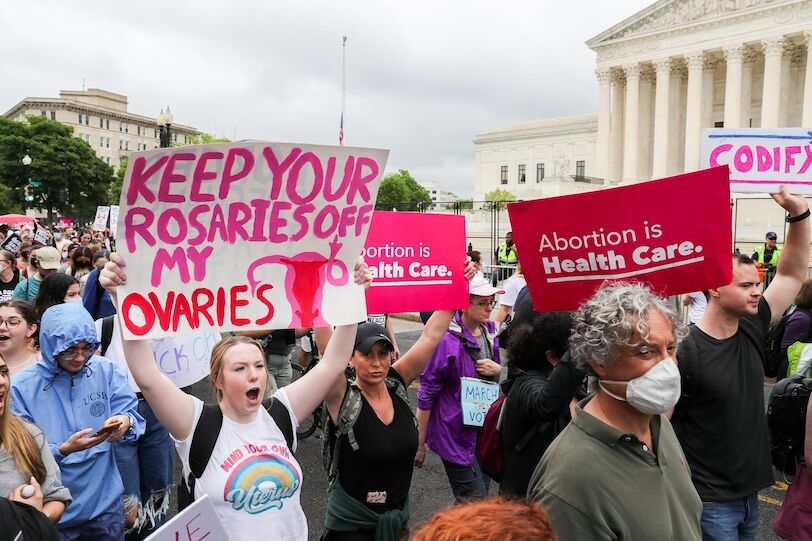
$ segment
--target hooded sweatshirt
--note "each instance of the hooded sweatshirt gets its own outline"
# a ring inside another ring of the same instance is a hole
[[[74,499],[58,523],[58,528],[76,527],[95,518],[115,505],[122,505],[123,487],[110,443],[106,441],[87,449],[66,455],[60,453],[57,447],[75,433],[87,428],[97,431],[110,416],[128,414],[133,421],[133,428],[123,436],[122,441],[137,439],[144,433],[145,421],[137,412],[137,400],[124,375],[110,360],[93,355],[78,373],[72,375],[60,368],[56,361],[56,355],[83,341],[95,349],[98,345],[96,330],[92,319],[80,302],[52,306],[42,316],[40,335],[41,360],[34,366],[18,374],[12,382],[12,407],[15,413],[39,426],[44,432],[52,453],[62,472],[62,483],[69,488]]]
[[[429,448],[445,460],[458,465],[467,466],[474,465],[477,440],[481,428],[464,425],[461,403],[461,377],[479,378],[476,369],[476,360],[489,357],[490,352],[482,351],[478,342],[469,329],[464,326],[458,311],[420,378],[420,386],[417,397],[417,408],[432,411],[428,425],[426,442]],[[492,346],[493,361],[501,364],[499,353],[499,342],[495,335],[495,323],[489,320],[483,326],[483,332]]]

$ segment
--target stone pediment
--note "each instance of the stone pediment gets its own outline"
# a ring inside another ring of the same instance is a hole
[[[632,38],[638,35],[642,36],[690,25],[707,22],[749,12],[758,11],[766,7],[797,2],[797,0],[660,0],[586,42],[591,49],[616,40]]]

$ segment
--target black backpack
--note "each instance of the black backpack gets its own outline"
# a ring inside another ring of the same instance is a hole
[[[796,312],[786,314],[773,326],[769,330],[765,340],[765,346],[764,369],[766,377],[776,377],[782,365],[786,366],[787,352],[781,345],[789,318]],[[795,310],[805,310],[800,307]],[[809,341],[808,338],[802,341]],[[786,376],[786,374],[781,374],[781,376]]]
[[[812,379],[797,375],[780,380],[774,387],[769,398],[767,414],[767,421],[771,444],[771,457],[774,467],[787,475],[796,475],[797,458],[803,454],[804,448],[806,415],[809,398],[812,391]]]
[[[223,418],[222,412],[218,404],[203,405],[202,413],[193,433],[189,456],[190,475],[178,487],[178,511],[184,509],[194,501],[194,491],[196,479],[201,477],[208,463],[217,441],[222,424]],[[293,451],[293,429],[288,410],[279,400],[274,400],[272,397],[264,400],[262,404],[282,432],[289,448]]]

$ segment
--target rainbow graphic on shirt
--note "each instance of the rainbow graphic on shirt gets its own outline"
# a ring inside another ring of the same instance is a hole
[[[283,505],[283,500],[294,495],[301,484],[301,475],[295,465],[277,455],[262,454],[249,457],[237,465],[231,473],[225,484],[224,493],[224,499],[230,503],[235,510],[244,510],[251,514],[261,513],[270,509],[281,509]]]

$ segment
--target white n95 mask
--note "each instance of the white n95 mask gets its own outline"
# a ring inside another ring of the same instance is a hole
[[[650,415],[656,415],[664,413],[673,408],[679,400],[681,393],[681,377],[677,366],[671,358],[666,358],[654,366],[641,376],[628,381],[599,380],[598,383],[602,390],[614,399],[627,402],[640,412]],[[622,385],[627,385],[626,399],[609,391],[604,387],[603,383]]]

